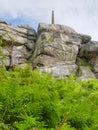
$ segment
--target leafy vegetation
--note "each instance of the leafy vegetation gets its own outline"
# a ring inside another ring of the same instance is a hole
[[[62,79],[58,78],[59,79],[55,79],[50,75],[45,74],[47,73],[42,73],[37,71],[33,71],[27,67],[25,68],[15,68],[12,70],[6,71],[5,68],[0,68],[0,130],[98,130],[98,81],[93,79],[87,81],[82,81],[76,78],[75,76],[71,75],[70,77]]]

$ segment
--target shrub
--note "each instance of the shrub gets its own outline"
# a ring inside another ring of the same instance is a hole
[[[72,75],[70,77],[62,79],[58,78],[59,79],[54,79],[52,76],[45,73],[41,73],[37,71],[38,70],[32,71],[29,67],[21,68],[17,68],[17,67],[12,70],[6,71],[5,68],[0,68],[0,129],[5,130],[33,130],[31,129],[40,130],[97,130],[98,128],[98,81],[93,79],[86,81],[82,81]]]

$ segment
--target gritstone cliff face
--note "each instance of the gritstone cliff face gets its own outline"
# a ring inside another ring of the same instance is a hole
[[[28,61],[31,61],[32,65],[33,68],[37,68],[40,70],[42,70],[53,74],[54,77],[67,76],[68,76],[72,73],[76,73],[81,79],[94,78],[98,76],[98,55],[97,57],[98,51],[98,42],[92,41],[91,42],[91,37],[87,35],[78,34],[76,31],[69,27],[68,26],[51,24],[43,24],[41,23],[39,24],[37,34],[34,29],[27,25],[21,25],[17,27],[12,27],[10,24],[3,21],[0,21],[0,62],[1,66],[4,63],[6,67],[8,67],[27,64]]]
[[[14,27],[10,25],[10,24],[3,21],[0,21],[0,33],[1,47],[0,49],[3,55],[4,56],[5,56],[4,60],[4,64],[7,66],[13,66],[22,64],[26,63],[27,60],[31,57],[33,52],[34,52],[36,37],[36,33],[34,29],[27,25],[21,25],[17,27]],[[2,60],[2,56],[1,54],[1,58]],[[2,62],[1,63],[2,65]]]

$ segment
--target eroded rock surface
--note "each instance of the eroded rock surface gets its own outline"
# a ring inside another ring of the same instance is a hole
[[[52,73],[53,73],[54,76],[57,77],[61,75],[62,76],[67,76],[71,74],[72,72],[76,72],[77,66],[75,63],[76,63],[76,59],[78,54],[78,51],[81,45],[81,39],[79,35],[72,29],[69,27],[64,26],[60,25],[51,25],[39,24],[38,33],[39,34],[38,37],[37,41],[36,46],[34,57],[34,65],[37,66],[41,68],[41,67],[48,72],[48,71]]]
[[[13,66],[21,64],[24,64],[31,56],[32,58],[33,51],[34,53],[36,38],[36,33],[34,29],[28,25],[21,25],[17,27],[14,27],[10,24],[4,21],[0,20],[0,41],[1,41],[0,43],[1,49],[0,49],[2,53],[1,58],[1,60],[3,56],[4,57],[3,60],[6,66]]]
[[[4,21],[0,20],[0,65],[4,64],[7,67],[19,66],[24,67],[27,63],[28,61],[31,62],[33,69],[37,68],[42,71],[45,71],[52,74],[55,77],[59,77],[68,76],[73,73],[77,74],[82,79],[95,78],[95,74],[97,78],[98,76],[98,42],[94,41],[91,40],[91,36],[82,34],[78,34],[75,30],[67,26],[63,25],[50,24],[46,24],[40,23],[38,29],[37,34],[34,29],[28,25],[20,25],[17,27],[13,27],[11,24]],[[94,72],[91,71],[89,67],[87,67],[87,63],[89,63],[88,66],[92,65],[94,70]],[[81,59],[82,64],[78,65],[78,59]],[[84,58],[86,60],[83,62]]]
[[[94,74],[88,66],[80,66],[79,71],[79,75],[80,79],[84,80],[92,78],[96,78],[95,74]]]
[[[88,62],[92,64],[94,68],[96,74],[97,72],[98,74],[98,42],[94,41],[92,41],[88,43],[84,45],[83,45],[80,51],[80,56],[83,57],[87,58]]]

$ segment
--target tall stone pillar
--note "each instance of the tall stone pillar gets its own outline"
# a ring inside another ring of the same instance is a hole
[[[54,15],[54,10],[52,10],[52,13],[51,24],[55,24]]]

